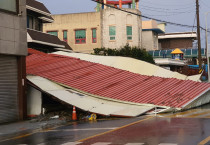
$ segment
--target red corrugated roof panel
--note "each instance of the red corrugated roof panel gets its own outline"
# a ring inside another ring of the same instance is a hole
[[[202,93],[210,88],[210,84],[191,81],[189,80],[180,80],[172,78],[167,78],[153,77],[137,74],[107,66],[95,63],[93,63],[70,57],[51,54],[44,55],[36,53],[27,57],[27,74],[37,75],[68,86],[88,93],[96,95],[120,100],[124,101],[128,101],[138,103],[146,103],[158,105],[162,106],[166,106],[180,108],[190,102],[197,97]]]

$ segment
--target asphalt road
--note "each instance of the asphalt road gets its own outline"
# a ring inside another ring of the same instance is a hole
[[[56,128],[35,132],[31,132],[24,134],[15,136],[15,137],[0,141],[0,145],[77,145],[75,144],[82,145],[196,145],[200,143],[200,145],[210,145],[210,119],[206,118],[175,118],[153,117],[141,117],[137,118],[123,119],[112,120],[108,120],[93,122],[87,122],[75,123]]]

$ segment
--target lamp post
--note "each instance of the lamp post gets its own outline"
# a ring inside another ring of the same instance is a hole
[[[207,61],[208,75],[208,82],[210,82],[210,80],[209,76],[210,78],[209,73],[210,75],[209,70],[209,56],[208,51],[209,53],[208,46],[208,35],[207,30],[208,32],[207,23],[207,17],[210,12],[210,11],[205,13],[206,29],[206,53]]]

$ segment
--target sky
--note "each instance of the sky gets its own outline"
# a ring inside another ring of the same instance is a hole
[[[188,25],[195,26],[197,25],[196,17],[196,0],[140,0],[139,5],[139,10],[141,11],[142,15],[157,19]],[[90,0],[37,0],[45,4],[45,6],[49,9],[52,14],[62,14],[71,13],[90,12],[94,11],[95,6],[96,8],[96,3]],[[205,20],[206,12],[210,11],[210,0],[199,0],[200,8],[200,21],[201,27],[205,28],[206,27]],[[174,32],[178,32],[197,31],[197,29],[183,27],[167,24],[166,29],[166,33]],[[203,49],[205,46],[205,31],[201,31],[201,42]],[[207,18],[208,20],[208,28],[210,31],[210,12],[208,16]],[[210,45],[210,34],[208,34],[208,39]],[[149,20],[144,18],[141,20]]]

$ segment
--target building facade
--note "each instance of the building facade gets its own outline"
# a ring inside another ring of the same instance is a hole
[[[97,5],[97,12],[71,14],[53,15],[54,22],[49,24],[44,24],[43,31],[58,36],[62,40],[66,41],[70,45],[74,51],[79,52],[88,53],[92,53],[94,48],[100,48],[104,47],[108,48],[117,49],[124,46],[128,43],[131,46],[141,47],[141,17],[137,15],[141,14],[137,7],[136,9],[134,4],[137,5],[138,1],[137,0],[135,4],[133,1],[128,1],[132,4],[132,8],[122,8],[122,9],[135,14],[127,13],[116,9],[101,5]],[[121,7],[119,1],[113,1],[114,5],[111,1],[106,1],[107,4],[118,6]],[[125,3],[121,3],[122,6]]]
[[[26,115],[26,110],[25,87],[25,57],[27,54],[27,41],[26,18],[26,0],[0,0],[0,20],[1,18],[0,25],[0,117],[0,123],[15,121],[24,119]]]
[[[95,48],[101,47],[101,24],[100,13],[98,12],[92,12],[88,13],[69,14],[57,15],[53,15],[52,18],[54,19],[54,23],[50,23],[44,24],[44,32],[58,36],[61,40],[65,41],[72,47],[74,51],[86,52],[90,52]]]
[[[158,40],[158,35],[163,33],[165,32],[161,30],[158,26],[157,22],[153,20],[148,20],[150,21],[142,21],[142,48],[146,49],[148,51],[154,50],[158,50],[159,49]]]
[[[162,34],[158,36],[159,44],[161,50],[173,49],[177,48],[184,49],[191,49],[193,48],[193,44],[194,40],[198,39],[197,38],[197,36],[196,32],[180,32],[178,33],[168,33]]]
[[[57,49],[65,49],[70,50],[72,49],[68,46],[66,42],[62,41],[56,36],[52,34],[43,33],[43,24],[47,23],[51,23],[54,21],[52,17],[51,18],[51,14],[44,4],[38,1],[34,0],[28,0],[26,1],[27,17],[27,37],[28,47],[31,48],[39,50],[47,53],[57,51]]]

